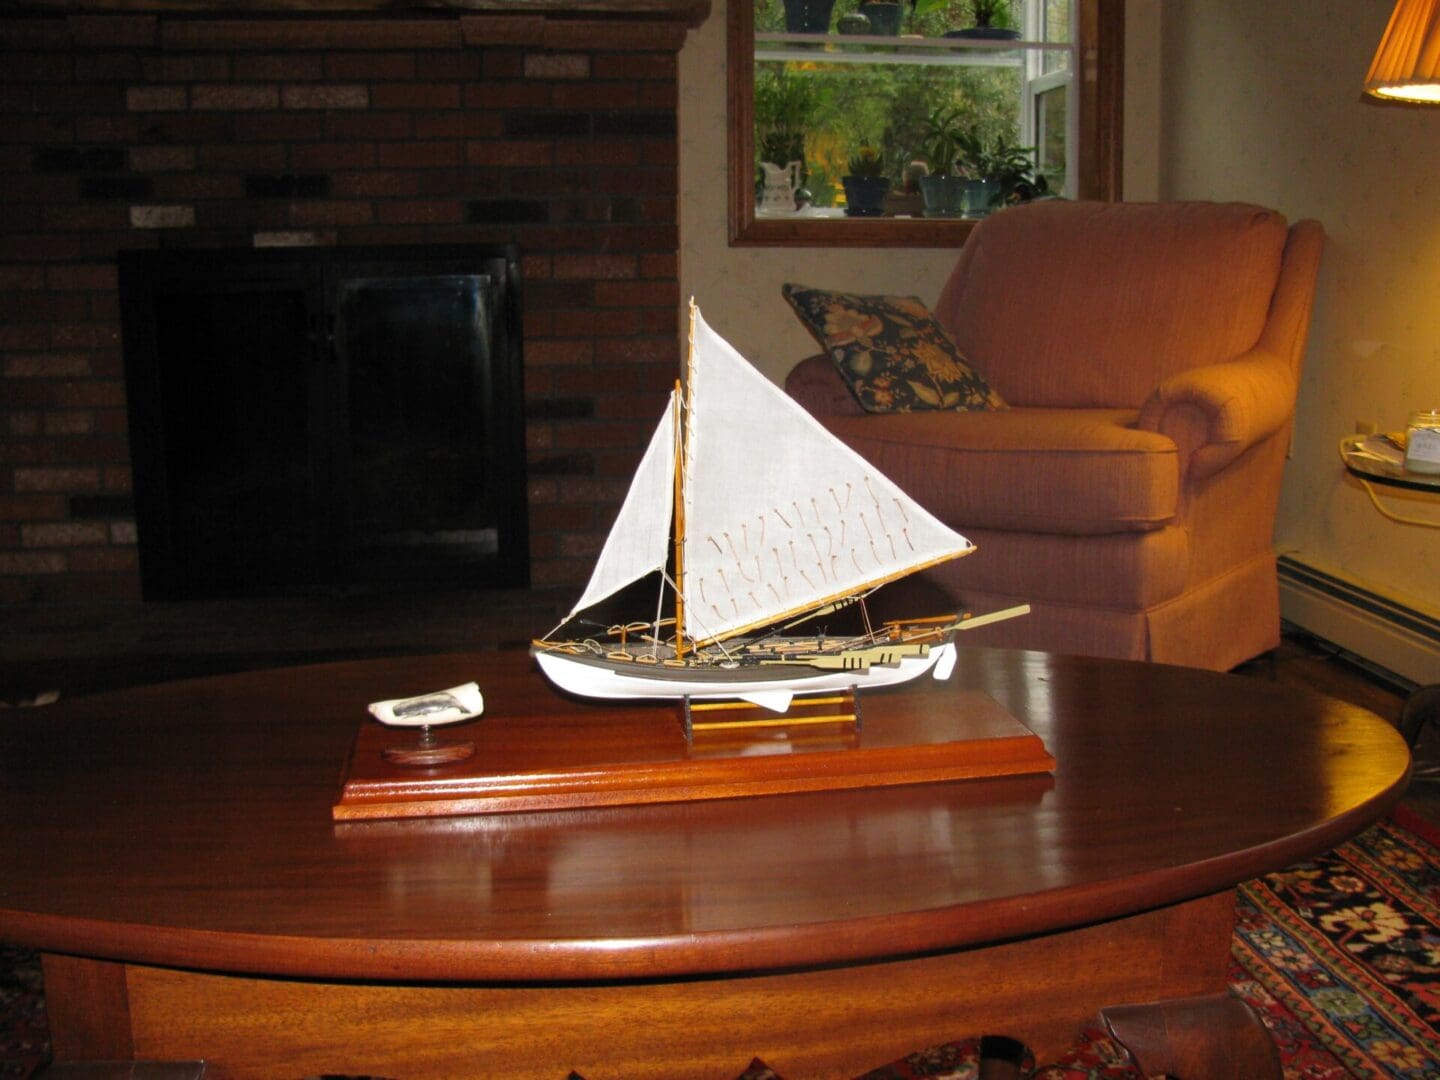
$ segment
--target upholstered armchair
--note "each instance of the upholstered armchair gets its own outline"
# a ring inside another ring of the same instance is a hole
[[[974,554],[926,573],[922,584],[976,613],[1026,602],[1031,614],[977,630],[968,642],[1228,669],[1279,644],[1278,595],[1272,533],[1323,242],[1322,227],[1252,205],[1207,203],[1117,204],[1051,201],[1004,210],[977,224],[932,310],[966,360],[1008,408],[867,413],[826,355],[803,360],[787,379],[787,389],[827,426],[979,547]]]

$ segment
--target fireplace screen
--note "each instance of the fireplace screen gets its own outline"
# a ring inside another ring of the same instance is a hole
[[[517,258],[511,248],[439,248],[122,253],[120,265],[126,371],[143,588],[147,599],[195,598],[418,584],[523,586],[528,583]]]

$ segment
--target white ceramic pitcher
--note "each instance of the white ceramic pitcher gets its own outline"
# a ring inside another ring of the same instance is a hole
[[[792,212],[796,209],[795,194],[799,187],[802,165],[801,161],[792,161],[783,166],[763,161],[761,167],[764,173],[764,180],[761,203],[761,210],[772,212]]]

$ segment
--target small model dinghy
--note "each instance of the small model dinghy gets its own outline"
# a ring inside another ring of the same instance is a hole
[[[889,622],[834,636],[821,629],[828,617],[888,583],[975,550],[966,538],[944,525],[820,424],[707,325],[692,301],[689,355],[683,393],[678,384],[647,448],[584,593],[561,625],[531,648],[544,675],[565,691],[591,698],[741,699],[783,713],[794,694],[878,687],[904,682],[931,671],[947,678],[954,662],[953,632],[964,622],[958,614]],[[582,613],[653,574],[661,592],[650,620],[618,623],[587,637],[564,633]]]

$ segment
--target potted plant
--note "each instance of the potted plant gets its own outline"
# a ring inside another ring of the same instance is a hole
[[[1002,140],[993,148],[987,177],[997,186],[992,196],[991,205],[1005,206],[1049,196],[1049,185],[1045,176],[1035,171],[1035,147],[1024,147]]]
[[[834,0],[784,0],[786,32],[791,33],[827,33],[829,29]]]
[[[973,20],[973,26],[946,31],[945,36],[988,39],[1017,39],[1021,34],[1012,26],[1011,0],[968,0],[968,7]],[[933,11],[942,10],[950,6],[952,0],[912,0],[913,13],[917,16],[922,16]]]
[[[1022,147],[1006,138],[1000,137],[989,144],[978,138],[969,139],[962,150],[963,170],[969,177],[964,205],[966,217],[981,217],[995,208],[1027,201],[1049,194],[1048,182],[1044,176],[1035,172],[1034,147]]]
[[[987,39],[1011,40],[1019,38],[1020,32],[1012,26],[1010,0],[970,0],[969,5],[974,22],[972,26],[947,32],[947,36]]]
[[[964,211],[965,178],[961,170],[961,158],[975,139],[970,132],[962,109],[955,107],[950,109],[936,109],[927,120],[922,157],[928,166],[929,174],[919,179],[927,217],[959,217]]]
[[[898,35],[901,25],[903,10],[900,0],[862,0],[858,11],[867,17],[870,25],[869,32],[876,35]]]
[[[847,216],[883,216],[884,201],[891,185],[890,179],[884,175],[884,165],[879,153],[873,146],[867,143],[860,146],[855,156],[849,160],[849,173],[842,178],[847,203],[845,212]]]

